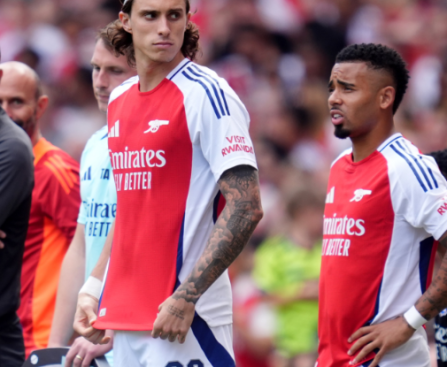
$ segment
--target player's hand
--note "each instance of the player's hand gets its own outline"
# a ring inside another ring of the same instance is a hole
[[[159,337],[164,340],[169,339],[170,342],[175,342],[176,338],[182,345],[185,341],[187,332],[188,332],[193,320],[195,313],[195,307],[194,303],[185,301],[183,298],[175,299],[171,296],[163,303],[159,307],[159,312],[154,324],[154,326],[151,334],[154,339]]]
[[[384,355],[388,352],[399,347],[408,341],[414,333],[415,331],[405,320],[402,316],[395,319],[384,322],[379,324],[361,328],[354,333],[348,340],[349,343],[356,341],[348,352],[348,355],[353,356],[359,349],[360,351],[358,355],[349,363],[354,365],[366,358],[370,353],[376,349],[380,349],[369,367],[376,367]]]
[[[107,344],[101,345],[97,345],[93,344],[82,337],[78,337],[74,342],[66,356],[64,367],[89,367],[92,360],[95,358],[102,356],[112,350],[113,346],[113,331],[108,330],[105,334],[112,338]]]
[[[5,246],[4,244],[1,240],[1,239],[5,239],[6,237],[6,233],[1,230],[0,231],[0,251],[2,248],[3,250]]]
[[[73,326],[74,330],[94,344],[108,344],[111,338],[105,335],[105,331],[96,329],[92,325],[97,319],[96,311],[98,308],[98,299],[86,293],[80,293],[78,297],[78,303]]]

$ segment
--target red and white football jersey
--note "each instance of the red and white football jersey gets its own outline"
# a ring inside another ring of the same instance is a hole
[[[209,69],[185,59],[152,91],[140,93],[138,77],[131,78],[112,92],[108,111],[109,149],[117,193],[117,208],[115,230],[111,256],[97,321],[94,327],[121,330],[152,330],[159,306],[189,274],[203,251],[218,215],[220,197],[217,182],[224,171],[239,165],[257,167],[253,148],[249,133],[249,115],[243,104],[226,82]],[[200,299],[195,310],[211,327],[232,323],[231,287],[226,271]]]
[[[378,150],[362,161],[353,163],[351,150],[344,152],[334,163],[331,169],[324,219],[324,232],[320,289],[319,335],[320,341],[318,367],[346,367],[352,359],[347,353],[352,344],[348,344],[348,338],[361,327],[382,322],[403,314],[414,304],[430,284],[437,241],[447,229],[447,185],[433,158],[420,154],[417,148],[399,134],[395,134],[380,146]],[[427,340],[425,330],[421,327],[406,344],[384,356],[379,367],[426,367],[430,366]],[[369,366],[372,354],[358,365]]]

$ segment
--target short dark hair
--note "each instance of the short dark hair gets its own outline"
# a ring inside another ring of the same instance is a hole
[[[385,70],[393,77],[396,91],[395,100],[393,106],[393,114],[396,112],[400,104],[407,89],[410,76],[406,67],[406,63],[398,52],[386,46],[379,44],[373,44],[355,44],[348,46],[338,53],[336,57],[336,63],[351,62],[366,62],[370,68],[377,70]]]
[[[447,179],[447,150],[441,150],[443,151],[438,151],[429,153],[426,155],[432,156],[435,160],[443,176]]]
[[[131,34],[125,31],[119,19],[110,23],[106,28],[106,33],[110,43],[113,47],[113,49],[117,55],[126,55],[129,66],[135,66],[135,53],[132,36]],[[199,30],[195,23],[190,21],[187,26],[184,37],[184,41],[181,50],[182,54],[193,62],[199,50],[199,39],[200,37]],[[128,0],[126,3],[124,0],[120,0],[123,4],[121,11],[128,14],[131,14],[132,7],[134,0]],[[185,0],[186,6],[186,13],[188,14],[191,9],[190,0]]]

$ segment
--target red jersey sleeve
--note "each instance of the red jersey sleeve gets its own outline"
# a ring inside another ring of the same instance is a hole
[[[36,180],[36,187],[40,192],[38,196],[41,201],[41,208],[44,215],[48,216],[67,238],[70,242],[74,235],[77,223],[77,217],[79,212],[80,202],[79,164],[67,154],[59,150],[48,152],[39,163],[40,169],[43,170],[39,181]]]

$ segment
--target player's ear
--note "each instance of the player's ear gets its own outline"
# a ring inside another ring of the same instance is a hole
[[[395,98],[395,88],[391,86],[387,86],[380,91],[380,107],[385,110],[386,109],[390,108],[394,104]]]
[[[49,103],[49,99],[48,96],[44,95],[38,98],[37,105],[36,116],[37,120],[41,118],[41,117],[45,112],[47,108]]]
[[[119,18],[122,24],[125,31],[132,34],[132,28],[130,22],[130,16],[128,13],[120,12],[119,14]]]
[[[184,30],[186,33],[186,31],[191,20],[191,18],[192,14],[190,13],[188,13],[186,17],[186,23],[185,25]]]

